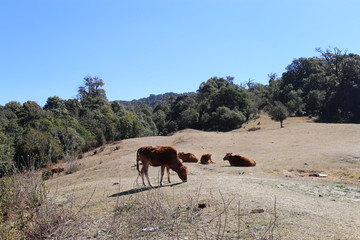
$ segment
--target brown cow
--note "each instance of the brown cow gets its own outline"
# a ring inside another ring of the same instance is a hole
[[[200,163],[203,164],[205,164],[214,163],[211,158],[212,154],[203,154],[201,157]]]
[[[252,167],[256,166],[256,162],[252,159],[238,155],[232,155],[232,153],[227,153],[223,159],[224,161],[227,160],[228,160],[231,166],[239,166]]]
[[[145,146],[147,147],[142,147],[138,149],[137,154],[137,169],[142,178],[143,185],[146,186],[144,179],[144,173],[146,177],[149,185],[152,187],[149,179],[148,172],[148,168],[150,165],[156,167],[160,166],[161,168],[160,187],[162,183],[165,167],[168,175],[168,180],[170,184],[170,177],[169,170],[171,169],[177,173],[179,177],[183,182],[187,182],[187,167],[182,164],[178,157],[177,151],[173,147],[157,146]],[[139,165],[139,161],[143,162],[142,163],[142,168],[140,172]]]
[[[183,162],[198,162],[199,160],[193,153],[189,153],[179,152],[178,155],[179,158],[182,159]]]
[[[58,176],[59,174],[60,173],[64,171],[64,168],[58,167],[54,167],[56,168],[52,168],[51,171],[51,176],[53,176],[56,172]]]

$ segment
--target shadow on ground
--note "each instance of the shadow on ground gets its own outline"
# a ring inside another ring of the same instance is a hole
[[[178,182],[180,183],[176,183],[167,185],[160,186],[148,187],[143,187],[135,188],[128,190],[113,194],[107,197],[116,197],[128,195],[137,193],[153,189],[161,188],[166,187],[172,187],[177,185],[182,184],[182,182]]]

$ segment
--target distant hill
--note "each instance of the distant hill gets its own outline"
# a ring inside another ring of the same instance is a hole
[[[145,104],[150,106],[153,107],[157,105],[158,103],[162,102],[171,97],[173,97],[175,98],[181,95],[188,94],[195,94],[194,92],[178,94],[178,93],[169,92],[169,93],[160,94],[154,95],[156,94],[150,94],[150,96],[148,97],[135,100],[127,101],[121,100],[119,101],[121,104],[129,106],[130,105],[134,105],[136,106]]]

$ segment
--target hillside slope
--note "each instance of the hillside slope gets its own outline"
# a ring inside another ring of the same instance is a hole
[[[258,119],[251,122],[243,128],[229,132],[205,132],[188,129],[180,131],[171,136],[161,136],[130,139],[112,143],[94,152],[85,153],[85,157],[70,164],[79,164],[80,170],[72,174],[56,176],[48,181],[51,192],[56,197],[58,202],[68,203],[75,195],[79,205],[87,203],[85,210],[98,218],[111,215],[117,202],[138,195],[135,190],[139,188],[135,164],[136,152],[139,147],[149,145],[163,145],[175,147],[178,151],[191,152],[200,157],[203,153],[211,153],[215,164],[203,165],[196,163],[188,163],[189,174],[187,183],[162,187],[161,191],[180,199],[196,195],[198,199],[205,200],[216,193],[220,193],[217,198],[233,199],[240,202],[244,212],[254,209],[263,209],[268,213],[274,213],[274,203],[276,197],[276,214],[278,218],[276,233],[278,239],[360,239],[360,213],[360,146],[359,148],[360,125],[352,124],[329,124],[315,123],[305,118],[288,118],[281,129],[279,123],[270,120],[268,116],[263,115]],[[253,158],[257,163],[255,168],[230,167],[228,162],[221,159],[229,152]],[[158,181],[159,168],[150,167],[150,177],[154,186]],[[173,171],[171,177],[173,183],[180,183],[180,180]],[[327,177],[321,178],[310,176],[317,173],[327,174]],[[247,131],[254,127],[261,128],[255,131]],[[69,163],[63,163],[64,168],[69,167]]]

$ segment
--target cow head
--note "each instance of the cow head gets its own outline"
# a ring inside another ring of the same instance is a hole
[[[184,152],[178,152],[178,157],[181,158],[184,156]]]
[[[187,182],[187,167],[183,165],[184,166],[181,166],[179,171],[177,173],[179,177],[183,182]]]
[[[232,153],[227,153],[223,159],[224,161],[229,159],[230,156],[232,156]]]

